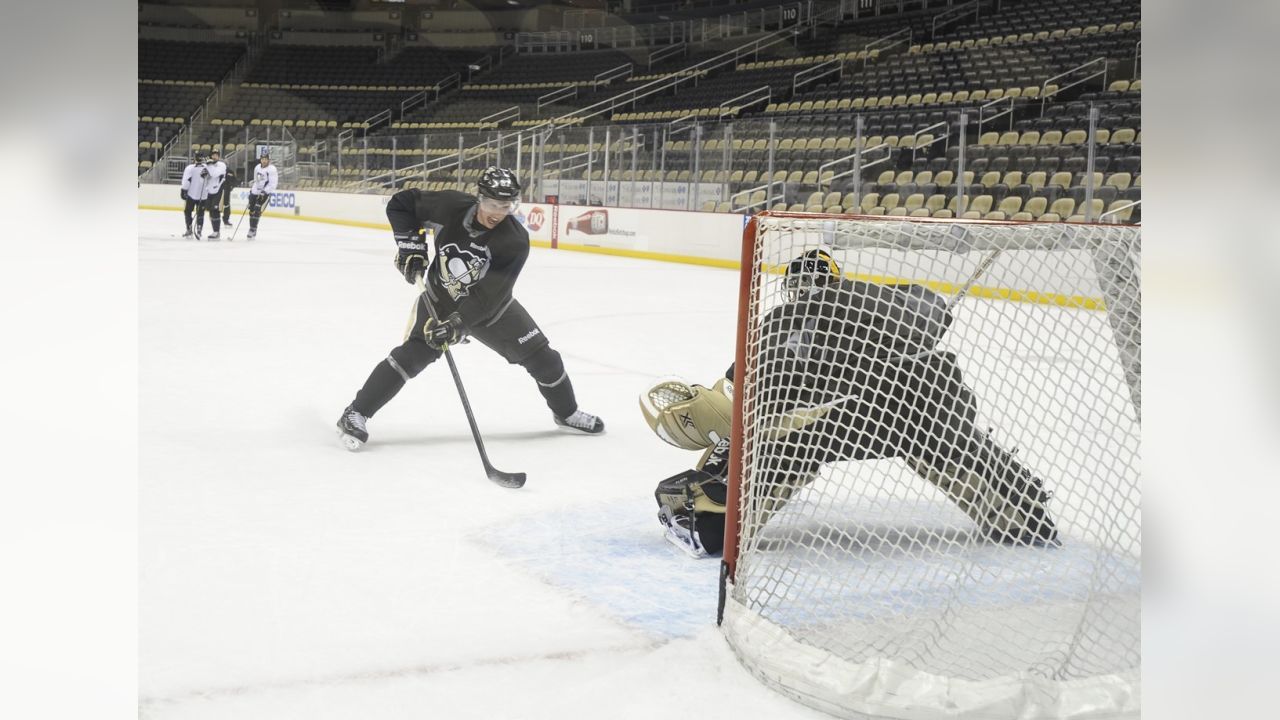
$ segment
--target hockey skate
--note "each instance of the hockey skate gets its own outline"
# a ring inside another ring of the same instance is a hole
[[[249,240],[253,240],[256,236],[256,230],[254,229],[250,229],[247,234],[247,239]]]
[[[990,539],[1008,545],[1022,545],[1042,547],[1061,547],[1056,525],[1048,513],[1047,505],[1053,494],[1045,489],[1043,480],[1017,459],[1017,452],[1004,449],[987,436],[983,443],[994,477],[996,490],[1012,504],[1013,512],[1006,512],[985,528]]]
[[[664,529],[664,538],[694,559],[706,557],[710,554],[702,545],[694,527],[692,514],[677,514],[667,507],[660,507],[658,517]]]
[[[193,239],[194,235],[191,229],[188,227],[182,236],[185,239]]]
[[[220,241],[220,234],[217,230],[207,237],[207,241]]]
[[[367,418],[355,410],[349,405],[344,410],[336,425],[343,444],[348,450],[353,452],[359,450],[368,439],[368,433],[366,429]]]
[[[601,419],[593,415],[578,410],[565,418],[555,417],[556,424],[568,430],[585,434],[600,434],[604,432],[604,424]]]

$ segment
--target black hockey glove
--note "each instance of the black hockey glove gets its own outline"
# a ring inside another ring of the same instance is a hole
[[[201,170],[201,177],[203,178],[207,178],[209,177],[209,173],[207,169],[207,168]]]
[[[414,284],[418,276],[425,274],[427,262],[426,251],[425,230],[420,230],[415,234],[396,234],[398,253],[395,260],[395,265],[408,283]]]
[[[445,320],[428,319],[424,326],[424,334],[427,344],[435,349],[443,351],[450,345],[458,343],[463,337],[461,316],[456,312],[452,312]]]
[[[189,199],[188,195],[185,189],[181,189],[183,190],[180,190],[180,198],[184,201],[188,201]]]

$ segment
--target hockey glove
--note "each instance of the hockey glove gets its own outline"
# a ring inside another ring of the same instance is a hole
[[[184,201],[188,201],[189,197],[185,189],[184,190],[180,190],[180,198]]]
[[[433,318],[427,320],[424,326],[424,334],[427,344],[435,349],[443,351],[450,345],[459,342],[462,338],[462,321],[459,313],[455,312],[443,320],[437,320]]]
[[[201,172],[201,177],[203,178],[207,178],[209,177],[209,173],[207,169],[202,169]]]
[[[418,276],[425,274],[427,261],[426,252],[425,230],[420,230],[415,234],[396,234],[398,252],[395,262],[396,267],[402,274],[408,283],[414,284]]]

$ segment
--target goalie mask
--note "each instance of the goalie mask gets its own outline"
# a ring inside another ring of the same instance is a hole
[[[792,260],[788,265],[784,279],[784,284],[789,302],[795,302],[805,299],[838,280],[841,275],[840,269],[830,254],[823,249],[813,249]]]

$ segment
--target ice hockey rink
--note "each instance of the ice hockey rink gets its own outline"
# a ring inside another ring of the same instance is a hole
[[[557,429],[530,377],[475,342],[457,347],[454,354],[495,467],[529,474],[525,489],[502,489],[485,478],[446,363],[431,365],[370,422],[371,443],[353,454],[338,443],[333,424],[375,364],[400,341],[415,292],[392,267],[393,245],[386,231],[265,217],[257,240],[213,243],[184,240],[179,212],[139,210],[140,406],[139,604],[141,717],[150,719],[358,718],[537,719],[693,717],[750,719],[828,717],[771,692],[741,667],[715,625],[718,561],[693,561],[662,538],[652,491],[659,480],[691,466],[697,456],[659,442],[640,417],[636,397],[657,375],[674,374],[708,384],[727,367],[733,340],[738,273],[715,268],[534,248],[515,292],[564,358],[582,406],[608,423],[603,437],[574,436]]]

